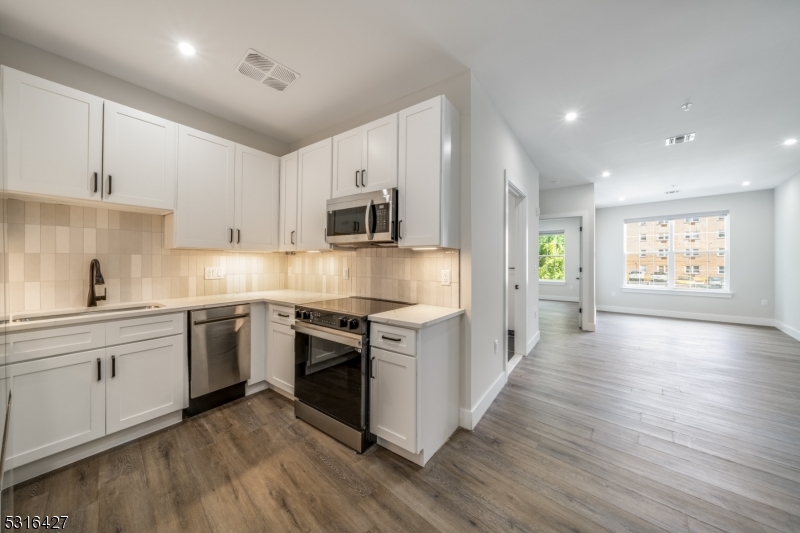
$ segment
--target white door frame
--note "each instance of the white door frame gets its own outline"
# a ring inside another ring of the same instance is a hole
[[[589,301],[589,285],[586,281],[585,275],[588,272],[583,270],[586,260],[590,257],[589,250],[589,239],[585,238],[583,229],[586,225],[586,221],[588,218],[588,211],[578,211],[576,212],[571,212],[548,214],[541,214],[539,218],[542,220],[568,218],[580,218],[580,228],[581,226],[580,237],[581,241],[580,246],[580,264],[579,266],[581,274],[580,287],[580,306],[585,307]],[[586,312],[580,313],[580,328],[585,331],[593,331],[593,329],[587,329],[587,321],[585,320]],[[593,268],[591,273],[594,275]]]
[[[508,179],[506,170],[504,168],[504,207],[503,264],[504,268],[503,297],[503,367],[506,378],[521,360],[522,354],[517,353],[509,362],[508,355],[508,295],[509,287],[508,264],[508,233],[509,193],[517,199],[517,242],[514,248],[516,254],[515,269],[515,280],[520,286],[519,297],[515,297],[515,348],[520,341],[523,346],[527,346],[527,327],[519,327],[521,323],[525,326],[527,321],[526,310],[527,306],[528,262],[527,244],[528,232],[528,216],[521,217],[520,214],[527,214],[526,195],[512,182]]]

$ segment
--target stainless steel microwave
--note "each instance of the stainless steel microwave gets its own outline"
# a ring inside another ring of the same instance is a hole
[[[384,246],[397,246],[397,237],[398,193],[396,188],[391,188],[368,193],[363,193],[327,200],[327,217],[326,242],[337,246],[354,247]]]

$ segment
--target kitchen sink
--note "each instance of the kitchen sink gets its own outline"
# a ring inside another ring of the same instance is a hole
[[[11,322],[16,323],[31,322],[56,319],[73,317],[88,316],[99,314],[158,309],[165,306],[159,304],[144,305],[121,307],[108,307],[88,308],[82,311],[75,311],[64,313],[56,313],[32,315],[13,318]]]

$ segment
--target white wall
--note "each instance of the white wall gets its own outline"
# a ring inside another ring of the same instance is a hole
[[[57,55],[0,34],[0,64],[44,78],[151,114],[279,156],[288,153],[288,144],[183,103]]]
[[[596,322],[595,287],[596,283],[595,252],[596,233],[595,228],[595,213],[594,184],[588,184],[579,186],[545,190],[541,191],[540,203],[541,215],[570,214],[582,212],[586,214],[583,228],[584,248],[583,267],[584,265],[583,308],[584,319],[582,329],[589,331],[594,331]]]
[[[775,264],[775,321],[778,328],[800,341],[800,274],[800,215],[800,173],[778,187],[774,190]]]
[[[597,209],[597,297],[598,309],[724,321],[769,325],[773,323],[775,256],[774,211],[773,190],[751,192]],[[730,287],[734,297],[726,298],[662,294],[621,293],[624,273],[623,219],[650,216],[667,216],[718,210],[730,210]],[[768,299],[768,307],[761,307],[761,299]]]
[[[563,231],[565,238],[565,283],[541,281],[539,285],[540,299],[578,302],[580,285],[577,279],[580,275],[579,269],[580,265],[580,218],[550,219],[539,220],[539,231]]]
[[[504,250],[506,186],[503,173],[527,198],[519,205],[521,220],[526,220],[528,269],[524,274],[527,278],[527,292],[516,296],[525,298],[526,319],[524,336],[518,337],[516,342],[524,342],[526,354],[538,338],[538,226],[535,210],[539,203],[539,176],[537,170],[506,122],[489,98],[474,74],[471,78],[471,175],[468,183],[462,182],[462,207],[467,200],[470,209],[462,209],[462,302],[467,302],[467,314],[465,331],[468,368],[465,376],[468,380],[467,393],[462,404],[462,425],[473,428],[504,384],[506,379],[504,362],[507,358],[503,352],[505,271]],[[501,348],[494,352],[495,340]]]

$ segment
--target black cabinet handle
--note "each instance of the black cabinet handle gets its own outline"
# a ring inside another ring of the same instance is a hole
[[[292,231],[290,237],[290,241],[292,245],[295,245],[294,237],[295,233],[295,231]]]
[[[110,174],[108,177],[108,195],[110,196],[112,192],[112,177]]]
[[[374,379],[375,377],[373,372],[374,366],[375,357],[373,357],[370,359],[369,368],[370,378]]]
[[[94,174],[94,188],[93,186],[94,191],[92,192],[97,193],[98,191],[98,174],[96,171]]]
[[[398,223],[398,239],[402,239],[401,231],[402,227],[402,221],[401,219]]]
[[[238,245],[241,241],[241,230],[239,229],[237,229],[237,243]]]
[[[278,313],[278,316],[284,318],[288,318],[291,316],[288,314]]]
[[[99,358],[97,358],[97,381],[100,381],[101,379],[101,359]]]
[[[388,337],[384,335],[382,335],[382,339],[383,339],[395,342],[399,342],[403,339],[399,338],[396,338]]]
[[[115,362],[115,356],[112,355],[111,359],[112,367],[112,376],[110,377],[114,378],[116,373],[115,368],[116,367]]]
[[[361,173],[361,186],[364,187],[365,187],[365,183],[364,179],[366,171],[364,170],[362,170]]]
[[[355,172],[355,181],[356,187],[359,187],[359,172],[357,169]]]
[[[233,228],[229,228],[229,243],[233,243]]]

